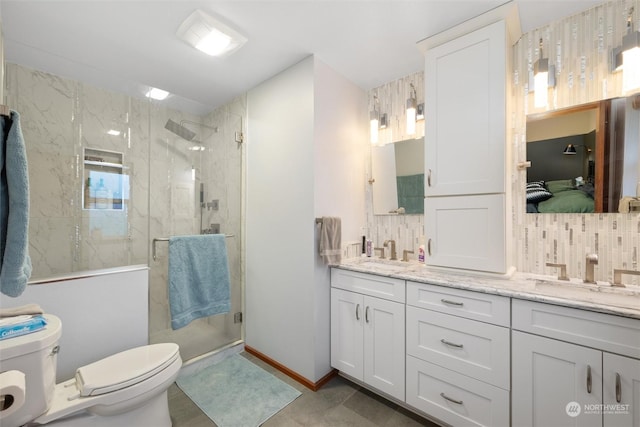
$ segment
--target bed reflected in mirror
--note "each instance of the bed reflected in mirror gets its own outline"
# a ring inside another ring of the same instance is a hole
[[[633,100],[629,98],[616,98],[556,111],[527,116],[527,160],[531,162],[531,167],[527,170],[526,207],[528,213],[606,213],[640,211],[640,201],[636,199],[636,187],[639,181],[638,166],[638,136],[640,132],[640,110],[633,108]]]

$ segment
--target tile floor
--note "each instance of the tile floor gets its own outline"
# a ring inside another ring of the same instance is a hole
[[[313,392],[255,357],[243,352],[243,356],[302,392],[301,396],[267,421],[264,427],[292,427],[307,426],[311,427],[346,426],[363,427],[372,426],[404,427],[419,426],[438,427],[437,425],[398,406],[339,376],[334,378],[317,392]],[[169,407],[174,427],[216,427],[215,423],[206,416],[174,383],[169,390]]]

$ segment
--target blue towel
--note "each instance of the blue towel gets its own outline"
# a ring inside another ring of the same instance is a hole
[[[19,114],[12,111],[10,117],[0,116],[0,166],[1,170],[0,179],[0,292],[11,297],[17,297],[24,291],[32,271],[31,261],[28,252],[29,194],[29,186],[26,151],[19,120]]]
[[[169,298],[172,326],[174,330],[185,326],[197,318],[229,312],[230,308],[230,282],[225,237],[222,233],[212,235],[200,235],[171,237],[169,241]]]

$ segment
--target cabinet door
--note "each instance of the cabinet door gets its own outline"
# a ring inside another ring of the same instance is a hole
[[[425,228],[427,243],[426,263],[430,265],[502,273],[506,273],[506,247],[504,222],[505,210],[505,195],[491,195],[451,197],[429,197],[425,199]]]
[[[597,411],[589,411],[588,408],[598,407],[602,402],[602,352],[592,349],[551,339],[514,331],[512,335],[512,418],[514,426],[534,426],[538,427],[561,426],[575,426],[586,427],[602,425],[602,415]]]
[[[331,288],[331,366],[359,380],[363,380],[363,316],[364,308],[362,295],[338,289]]]
[[[426,51],[425,64],[425,112],[428,120],[425,126],[425,149],[426,183],[425,192],[426,196],[496,193],[505,192],[505,123],[506,40],[504,20],[493,24]]]
[[[364,382],[400,400],[404,400],[405,392],[405,308],[404,304],[365,296],[364,324]]]
[[[605,352],[603,356],[603,381],[604,403],[603,409],[604,415],[604,427],[619,426],[640,426],[640,360],[630,358],[611,354]]]

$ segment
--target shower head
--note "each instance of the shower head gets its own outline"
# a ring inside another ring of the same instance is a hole
[[[188,141],[192,141],[196,135],[196,133],[188,129],[184,126],[170,119],[169,119],[165,125],[166,129],[180,137]]]

